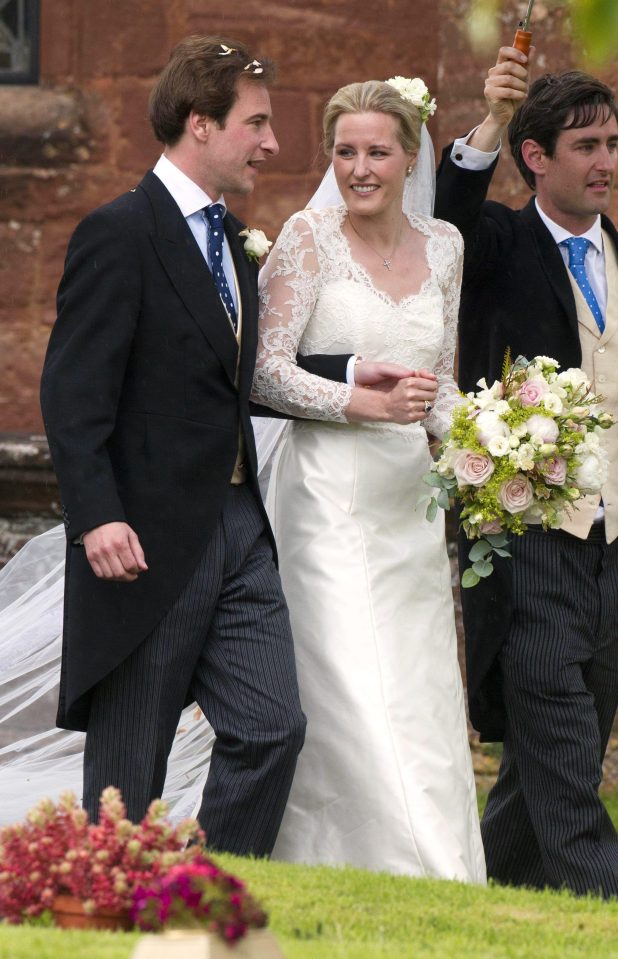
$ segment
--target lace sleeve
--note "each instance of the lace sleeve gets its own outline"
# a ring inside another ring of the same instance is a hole
[[[352,387],[305,372],[298,367],[295,360],[301,338],[316,304],[322,279],[314,226],[308,215],[301,213],[294,216],[286,223],[260,275],[260,312],[258,348],[252,395],[255,401],[287,414],[312,419],[346,422],[345,411],[351,397]]]
[[[439,387],[436,401],[432,411],[425,421],[426,431],[441,439],[450,428],[453,410],[461,401],[461,394],[454,379],[454,361],[457,337],[458,318],[463,262],[463,240],[458,230],[450,224],[441,221],[438,225],[441,234],[438,248],[440,260],[439,274],[444,306],[444,339],[434,369],[438,379]]]

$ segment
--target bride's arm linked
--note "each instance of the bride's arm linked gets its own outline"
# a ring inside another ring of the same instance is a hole
[[[454,378],[454,368],[463,264],[463,240],[459,231],[452,224],[441,221],[437,226],[443,234],[442,241],[438,248],[439,262],[437,266],[439,282],[443,297],[443,311],[444,333],[443,341],[434,369],[438,382],[438,393],[432,410],[424,424],[427,432],[441,439],[450,428],[453,410],[461,402],[462,397]]]
[[[387,390],[355,387],[325,379],[300,369],[295,361],[300,341],[316,304],[322,280],[313,223],[309,215],[301,213],[291,218],[285,225],[261,273],[260,280],[260,324],[257,359],[251,399],[288,415],[305,418],[342,422],[361,421],[388,421],[406,424],[424,419],[426,415],[423,408],[424,399],[433,400],[436,385],[431,379],[415,376],[398,379],[404,368],[392,366],[393,385]]]

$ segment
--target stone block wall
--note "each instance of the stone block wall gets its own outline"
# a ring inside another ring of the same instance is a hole
[[[438,150],[455,134],[465,131],[483,114],[482,80],[494,54],[472,54],[466,32],[467,0],[229,0],[41,0],[41,83],[33,87],[0,87],[0,432],[30,433],[42,430],[38,401],[38,379],[49,331],[55,317],[54,299],[68,239],[74,226],[88,211],[134,185],[160,154],[146,118],[147,96],[174,43],[190,33],[217,33],[241,39],[278,61],[279,81],[272,95],[281,154],[262,172],[254,195],[230,203],[236,214],[274,236],[287,216],[306,202],[321,175],[320,116],[325,99],[339,86],[352,80],[401,74],[423,76],[439,100],[439,112],[429,125]],[[564,13],[537,0],[535,11],[539,66],[561,69],[571,65],[572,58],[563,36]],[[502,163],[494,194],[515,203],[524,203],[528,194],[509,161]],[[511,40],[523,3],[505,0],[500,28],[505,41]]]

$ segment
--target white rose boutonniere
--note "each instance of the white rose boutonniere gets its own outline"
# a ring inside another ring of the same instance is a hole
[[[267,254],[272,243],[267,238],[264,232],[258,229],[244,228],[238,235],[245,238],[244,249],[247,256],[250,260],[257,262],[263,255]]]

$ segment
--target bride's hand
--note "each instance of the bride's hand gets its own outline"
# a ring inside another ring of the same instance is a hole
[[[399,380],[390,392],[385,395],[387,413],[384,420],[404,424],[423,421],[428,415],[436,399],[438,388],[437,380],[434,374],[426,370],[422,370],[412,376]]]

